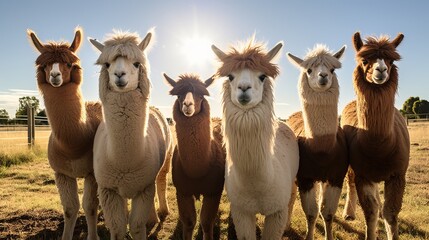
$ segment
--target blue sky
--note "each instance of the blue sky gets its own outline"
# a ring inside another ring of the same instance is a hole
[[[6,0],[0,2],[0,73],[0,108],[6,108],[10,116],[14,116],[18,105],[18,98],[22,96],[35,95],[43,102],[37,91],[34,62],[38,54],[29,44],[26,34],[27,27],[34,30],[42,41],[53,40],[73,41],[75,27],[79,25],[84,29],[85,40],[78,54],[81,60],[84,71],[83,93],[86,100],[98,100],[98,77],[99,67],[94,65],[99,53],[91,46],[86,37],[93,37],[101,40],[115,28],[139,33],[143,38],[149,28],[156,27],[156,41],[148,55],[151,67],[152,95],[151,104],[159,107],[166,116],[171,116],[171,107],[175,98],[168,95],[169,88],[163,80],[161,73],[165,72],[174,78],[180,74],[188,72],[198,73],[204,80],[214,73],[217,61],[214,54],[209,51],[212,43],[224,50],[232,43],[247,39],[255,33],[256,39],[267,42],[269,49],[281,40],[285,43],[281,57],[278,63],[282,72],[276,80],[275,90],[276,115],[285,119],[300,108],[297,86],[299,72],[286,58],[285,53],[290,52],[302,58],[316,43],[326,44],[331,50],[336,51],[343,45],[348,45],[343,58],[343,68],[336,71],[340,82],[339,112],[350,101],[355,98],[352,82],[352,73],[355,66],[354,51],[351,41],[354,31],[360,31],[362,36],[387,34],[393,38],[401,31],[406,37],[398,49],[403,59],[398,62],[400,81],[395,105],[399,108],[409,96],[418,96],[429,101],[429,64],[427,60],[429,53],[428,41],[429,37],[429,1],[374,1],[370,0],[356,1],[229,1],[224,0],[214,1],[167,0],[161,1],[84,1],[80,0],[70,1],[18,1]],[[186,52],[187,39],[194,37],[206,39],[208,50],[204,57],[191,60]],[[220,87],[223,80],[219,79],[210,89],[211,95],[209,99],[214,116],[221,116]]]

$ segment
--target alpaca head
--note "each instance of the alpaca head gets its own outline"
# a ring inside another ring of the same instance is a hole
[[[192,117],[200,112],[202,108],[202,104],[205,95],[210,95],[207,89],[213,82],[214,78],[212,77],[203,82],[198,76],[194,75],[187,74],[179,76],[179,80],[175,81],[164,73],[164,76],[169,85],[170,85],[174,88],[170,90],[170,95],[174,95],[178,97],[177,101],[178,101],[180,105],[180,109],[183,114],[188,117]]]
[[[233,47],[229,53],[225,53],[214,45],[212,45],[212,49],[220,61],[221,65],[216,75],[228,77],[230,88],[231,101],[237,106],[243,109],[249,109],[254,107],[262,101],[265,83],[264,82],[275,78],[279,72],[277,65],[273,62],[279,54],[279,52],[283,45],[283,43],[279,43],[271,50],[267,52],[262,44],[255,44],[252,40],[244,46],[242,50],[238,50]]]
[[[95,39],[89,39],[90,41],[101,53],[96,63],[102,66],[102,71],[107,71],[109,77],[108,86],[112,91],[121,92],[126,92],[134,90],[138,88],[141,71],[146,64],[145,51],[149,44],[152,36],[152,32],[149,32],[143,40],[139,42],[137,34],[119,32],[115,32],[110,39],[104,42],[104,44],[99,42]]]
[[[287,54],[289,61],[300,68],[303,72],[301,76],[301,81],[307,81],[308,85],[313,90],[317,92],[322,92],[328,90],[335,83],[337,86],[337,81],[335,70],[341,67],[341,63],[339,60],[342,56],[344,52],[346,47],[344,46],[338,51],[333,54],[329,51],[327,47],[323,45],[317,45],[314,49],[309,52],[303,60],[296,56],[290,53]]]
[[[81,82],[81,76],[80,72],[81,70],[79,58],[77,57],[76,53],[80,46],[83,32],[81,28],[77,28],[75,32],[75,36],[71,45],[67,43],[56,43],[54,42],[42,43],[37,36],[32,30],[28,29],[27,32],[30,42],[40,54],[36,61],[38,76],[38,81],[40,85],[45,83],[49,84],[53,87],[60,87],[71,82],[74,82],[78,84]]]
[[[379,38],[369,37],[363,42],[358,31],[353,35],[353,42],[356,52],[356,59],[358,63],[358,67],[361,68],[365,76],[365,80],[370,83],[380,85],[386,83],[389,79],[392,69],[396,71],[396,67],[393,62],[402,59],[396,50],[396,49],[402,41],[405,35],[399,33],[396,38],[391,41],[385,35]]]

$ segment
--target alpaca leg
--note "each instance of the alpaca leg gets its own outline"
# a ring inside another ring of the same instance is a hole
[[[185,196],[177,192],[176,197],[177,195],[177,199],[179,214],[180,220],[182,224],[183,231],[182,234],[184,240],[188,240],[192,239],[193,232],[196,222],[196,212],[195,208],[194,197],[192,196]]]
[[[212,240],[213,238],[213,230],[215,221],[218,211],[221,196],[220,194],[216,196],[204,196],[203,203],[200,215],[200,219],[203,231],[203,239],[206,240]]]
[[[313,186],[310,190],[305,192],[300,190],[301,204],[307,220],[307,227],[306,240],[312,240],[314,235],[315,226],[318,215],[318,210],[319,212],[318,205],[316,199],[315,183]]]
[[[391,178],[385,182],[385,192],[384,194],[385,198],[385,202],[383,208],[383,212],[384,220],[388,238],[390,240],[394,240],[399,239],[398,226],[398,215],[400,211],[402,205],[402,201],[406,183],[405,176],[396,176]]]
[[[127,201],[123,198],[115,191],[110,189],[104,188],[99,188],[98,191],[101,207],[102,207],[106,226],[110,232],[110,239],[114,240],[117,239],[123,240],[126,234],[128,213],[127,206]]]
[[[79,208],[78,188],[76,179],[67,176],[59,173],[55,173],[55,180],[60,196],[61,202],[63,207],[64,215],[64,228],[62,236],[62,240],[68,239],[72,239],[75,226],[78,214]]]
[[[373,240],[377,239],[377,226],[379,206],[376,195],[376,191],[379,191],[376,183],[367,182],[363,182],[356,178],[356,187],[359,199],[360,204],[363,210],[366,222],[366,239]]]
[[[265,220],[263,233],[262,236],[262,240],[281,239],[284,232],[284,227],[287,221],[288,217],[288,213],[287,209],[280,211],[267,216],[266,216]]]
[[[345,205],[342,217],[346,220],[352,220],[356,219],[356,213],[357,199],[358,199],[355,182],[354,177],[354,172],[353,172],[350,167],[349,170],[347,174],[347,196]]]
[[[297,196],[297,186],[295,182],[295,180],[292,185],[292,189],[291,196],[288,206],[288,216],[286,224],[285,231],[288,231],[290,229],[291,225],[291,221],[294,204]]]
[[[161,221],[165,220],[165,219],[169,213],[169,209],[166,195],[167,191],[167,174],[169,173],[170,169],[172,154],[168,152],[166,155],[164,163],[160,170],[156,179],[156,186],[159,204],[159,209],[158,211]]]
[[[341,193],[341,188],[333,186],[327,183],[323,186],[322,198],[320,204],[321,214],[324,220],[325,226],[325,239],[332,240],[334,239],[332,229],[333,220],[338,206],[339,200]]]
[[[87,240],[93,239],[98,239],[97,230],[97,210],[99,203],[97,196],[97,184],[95,178],[93,174],[89,174],[85,179],[84,183],[83,206],[87,223],[88,233]]]
[[[155,185],[153,184],[147,187],[146,187],[144,191],[132,199],[130,218],[129,222],[131,235],[132,235],[133,239],[147,239],[146,225],[149,219],[150,211],[154,209]]]
[[[231,203],[230,208],[232,218],[235,226],[237,238],[239,240],[256,240],[256,217],[254,213],[251,213],[243,211],[238,207],[235,205]]]

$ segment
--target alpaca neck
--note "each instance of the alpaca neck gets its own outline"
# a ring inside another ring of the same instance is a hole
[[[47,114],[52,131],[52,133],[60,147],[61,145],[64,151],[75,151],[75,149],[81,149],[92,146],[92,140],[93,132],[88,131],[86,110],[84,101],[81,93],[80,86],[73,83],[66,84],[59,88],[55,88],[48,84],[39,84],[39,88],[42,92]]]
[[[141,93],[137,90],[125,93],[108,92],[103,103],[103,110],[104,118],[107,130],[107,150],[112,159],[119,161],[121,160],[129,162],[141,160],[141,157],[145,147],[144,142],[147,132],[148,115],[149,113],[148,98],[143,97]]]
[[[275,133],[277,129],[277,121],[273,111],[273,102],[272,87],[267,81],[264,87],[264,93],[263,100],[256,106],[250,109],[244,110],[236,106],[230,99],[230,95],[229,82],[224,83],[223,110],[223,118],[224,136],[227,153],[227,164],[228,168],[234,167],[240,175],[247,179],[251,176],[255,179],[268,178],[273,178],[268,173],[273,171],[272,158],[274,154]]]
[[[358,133],[360,138],[364,137],[367,141],[368,139],[384,141],[389,138],[392,139],[393,135],[394,115],[395,111],[394,104],[394,99],[397,87],[397,80],[394,79],[395,73],[392,68],[391,76],[391,80],[385,83],[381,86],[377,86],[369,83],[362,79],[355,79],[355,87],[357,94],[357,101],[356,105],[357,109],[358,127],[360,130]]]
[[[310,148],[317,152],[325,152],[330,150],[336,145],[336,135],[338,128],[338,103],[339,89],[337,80],[333,82],[331,88],[323,92],[316,92],[311,89],[307,83],[307,81],[300,81],[301,84],[300,89],[300,95],[301,105],[303,109],[303,115],[304,129],[306,141]]]
[[[206,100],[203,100],[201,112],[189,118],[183,115],[183,114],[180,110],[180,105],[178,101],[175,102],[173,116],[176,123],[176,131],[178,142],[177,142],[181,165],[188,176],[196,178],[203,176],[209,171],[210,164],[211,144],[212,139],[211,135],[210,116],[210,111],[209,106]]]

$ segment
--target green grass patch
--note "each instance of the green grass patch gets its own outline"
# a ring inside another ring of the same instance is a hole
[[[3,174],[5,170],[5,169],[11,166],[31,162],[37,158],[42,157],[46,157],[46,151],[42,150],[40,147],[36,146],[31,149],[25,150],[27,151],[17,152],[0,152],[0,176],[2,172]]]

